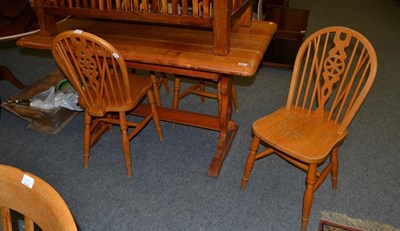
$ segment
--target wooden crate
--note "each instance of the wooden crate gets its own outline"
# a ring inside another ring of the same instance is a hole
[[[50,110],[39,109],[26,105],[11,103],[6,100],[0,105],[5,109],[9,111],[19,117],[29,122],[28,127],[33,130],[37,131],[51,134],[55,134],[62,130],[78,113],[65,108],[60,107]],[[12,100],[23,100],[32,99],[36,95],[48,89],[52,86],[56,87],[59,82],[65,78],[60,71],[56,70],[50,74],[45,76],[39,80],[29,87],[25,88],[15,95],[9,98]]]

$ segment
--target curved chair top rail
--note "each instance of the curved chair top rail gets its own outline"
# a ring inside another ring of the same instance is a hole
[[[96,35],[78,30],[72,31],[65,31],[57,35],[53,41],[52,46],[52,52],[55,59],[60,67],[79,94],[79,103],[91,114],[97,116],[102,116],[108,111],[125,111],[130,110],[137,104],[131,93],[130,82],[125,61],[119,52],[110,44]]]
[[[68,207],[60,195],[56,191],[55,189],[42,179],[34,175],[13,167],[5,165],[0,165],[0,205],[2,220],[2,224],[3,230],[11,230],[11,221],[9,209],[19,212],[25,216],[25,224],[26,230],[33,230],[33,222],[37,224],[42,230],[64,230],[73,231],[77,230],[73,217]]]

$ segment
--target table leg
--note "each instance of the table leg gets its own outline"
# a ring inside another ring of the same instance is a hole
[[[238,128],[238,126],[235,122],[231,120],[232,116],[232,79],[228,76],[223,76],[200,72],[196,72],[189,75],[186,73],[182,73],[187,76],[193,76],[210,77],[214,77],[220,81],[220,91],[221,97],[219,107],[218,116],[203,114],[176,109],[163,107],[158,107],[158,113],[160,120],[192,126],[217,131],[219,132],[216,151],[209,167],[208,175],[214,177],[218,177],[221,168],[224,160],[229,150]],[[134,115],[145,116],[151,113],[149,105],[144,104],[140,104],[130,113]],[[139,68],[136,63],[129,63],[134,67],[140,69],[153,69],[159,71],[167,72],[169,70],[160,70],[158,66]],[[180,69],[168,69],[173,73],[181,74]],[[174,86],[174,94],[178,94],[176,86]],[[177,100],[174,103],[177,109]]]
[[[208,175],[214,177],[218,177],[221,168],[224,160],[229,150],[238,128],[238,126],[235,122],[231,120],[232,114],[232,102],[231,97],[232,83],[232,79],[228,77],[221,77],[221,87],[220,92],[221,96],[218,117],[209,115],[162,107],[158,107],[158,113],[160,120],[188,125],[217,131],[219,132],[216,151],[209,167]],[[149,106],[145,104],[140,104],[131,114],[143,116],[150,114],[150,110]]]
[[[232,79],[226,76],[223,76],[220,81],[221,87],[220,89],[221,99],[219,110],[219,122],[220,132],[217,145],[217,149],[215,153],[212,161],[209,168],[208,175],[214,177],[218,176],[222,165],[225,158],[229,150],[233,140],[238,128],[238,126],[235,122],[231,120],[232,114],[232,100],[231,96],[232,92]]]
[[[17,87],[21,89],[25,88],[26,86],[18,80],[6,66],[4,66],[0,65],[0,80],[7,80],[13,84]]]

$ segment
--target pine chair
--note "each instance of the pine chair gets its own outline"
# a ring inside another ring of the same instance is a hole
[[[130,140],[143,129],[152,118],[156,127],[159,138],[162,140],[162,133],[153,93],[152,88],[152,82],[150,78],[137,76],[136,74],[128,72],[124,59],[119,52],[106,41],[92,34],[77,30],[75,31],[68,31],[60,33],[53,41],[52,46],[52,52],[55,59],[60,68],[77,91],[79,96],[78,100],[81,107],[85,109],[84,152],[84,167],[87,168],[89,159],[90,147],[94,145],[99,137],[95,134],[99,124],[107,124],[110,129],[112,125],[119,125],[122,133],[122,141],[127,175],[131,177],[131,167]],[[146,95],[151,107],[151,113],[145,118],[138,123],[127,121],[126,114],[132,110],[144,99]],[[132,131],[128,132],[128,127],[133,127]]]
[[[65,202],[55,189],[42,179],[32,174],[24,172],[14,167],[4,165],[0,165],[0,204],[1,226],[3,231],[13,231],[12,215],[14,211],[24,215],[24,222],[25,230],[30,231],[34,230],[35,224],[43,230],[52,230],[73,231],[77,230],[73,217],[68,207]],[[15,227],[15,230],[22,230]]]
[[[294,67],[286,106],[267,116],[257,120],[253,124],[253,139],[245,167],[242,183],[243,190],[246,186],[255,161],[270,154],[274,153],[307,172],[306,183],[306,189],[304,194],[301,230],[306,230],[314,194],[330,172],[333,188],[337,189],[338,163],[338,147],[343,141],[347,134],[347,128],[366,97],[375,79],[377,68],[377,57],[374,49],[368,40],[358,32],[344,27],[328,27],[314,33],[305,40],[298,52]],[[320,173],[317,168],[330,156],[330,161]],[[269,148],[259,151],[260,140]]]

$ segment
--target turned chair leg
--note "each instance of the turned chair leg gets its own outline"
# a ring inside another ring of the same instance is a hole
[[[173,100],[172,107],[174,109],[178,109],[179,105],[179,97],[180,85],[180,81],[181,81],[180,77],[176,76],[175,75],[174,86]]]
[[[316,179],[317,165],[315,164],[310,164],[309,167],[307,174],[306,183],[306,189],[304,194],[303,205],[302,218],[301,229],[302,231],[306,231],[307,229],[308,221],[313,201],[314,187],[314,186]]]
[[[161,105],[160,92],[159,94],[158,82],[156,76],[154,72],[152,72],[150,73],[150,77],[151,79],[153,84],[153,88],[156,104],[156,105],[160,107]]]
[[[206,92],[206,86],[205,82],[201,82],[201,81],[194,85],[193,85],[184,92],[180,94],[180,77],[176,76],[175,75],[174,86],[174,91],[172,108],[174,109],[178,109],[179,101],[178,103],[179,100],[192,92],[196,91],[195,95],[196,94],[200,95],[200,101],[201,103],[205,103],[205,98],[207,97],[217,99],[219,104],[221,103],[221,86],[220,82],[218,82],[217,89],[217,93],[215,94],[208,92]],[[237,110],[238,112],[238,102],[236,88],[234,84],[232,82],[231,95],[231,99],[236,112]]]
[[[91,140],[91,117],[85,109],[84,116],[84,156],[84,168],[87,169],[89,160]]]
[[[126,116],[125,112],[120,112],[119,115],[120,124],[121,134],[122,143],[124,155],[126,169],[128,177],[131,177],[131,155],[130,144],[128,134],[128,127],[127,123]]]
[[[165,89],[168,95],[169,93],[170,95],[170,86],[169,88],[168,80],[165,73],[163,72],[161,72],[160,75],[160,77],[158,81],[158,88],[160,88],[162,84],[163,86],[164,84]]]
[[[199,89],[201,92],[205,92],[205,83],[204,82],[200,82]],[[205,97],[201,95],[200,97],[201,103],[205,103]]]
[[[148,100],[151,108],[153,119],[153,121],[155,125],[159,139],[162,140],[163,140],[163,135],[162,131],[158,114],[154,98],[152,91],[149,91],[147,95],[148,96]]]
[[[244,174],[242,181],[241,188],[242,190],[245,189],[249,178],[254,165],[257,150],[259,149],[260,139],[256,136],[254,136],[251,146],[249,155],[248,156],[245,167]]]
[[[334,147],[331,154],[331,161],[333,165],[331,171],[332,187],[335,189],[337,189],[337,185],[338,171],[338,146]]]

